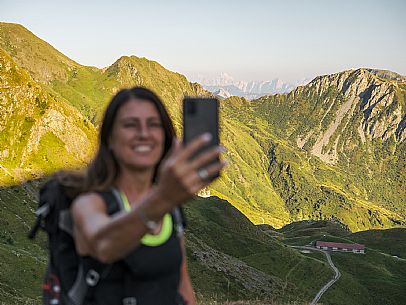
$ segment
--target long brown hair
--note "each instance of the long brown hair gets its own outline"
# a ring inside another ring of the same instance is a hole
[[[162,160],[171,148],[175,136],[176,136],[172,121],[165,107],[162,102],[156,94],[150,90],[142,87],[132,87],[134,88],[120,90],[112,99],[105,111],[102,123],[99,130],[99,147],[94,158],[87,168],[84,174],[63,172],[57,173],[57,178],[65,188],[68,194],[73,197],[83,192],[100,191],[107,191],[112,187],[119,174],[120,168],[112,150],[109,149],[109,142],[115,120],[119,109],[125,104],[132,99],[138,99],[150,102],[155,106],[161,119],[165,138],[164,147],[164,151],[161,158],[155,168],[152,182],[155,182],[157,178],[157,170]]]

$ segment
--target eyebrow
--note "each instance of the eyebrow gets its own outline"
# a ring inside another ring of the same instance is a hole
[[[138,121],[136,122],[140,121],[140,118],[136,117],[125,117],[120,120],[121,121],[125,122],[130,121]],[[162,120],[158,117],[149,117],[148,116],[147,121],[151,121],[156,120],[160,121]]]

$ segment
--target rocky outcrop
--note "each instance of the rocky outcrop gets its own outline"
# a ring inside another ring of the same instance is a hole
[[[319,105],[315,105],[314,113],[317,111],[323,115],[318,126],[313,126],[310,132],[297,135],[296,142],[301,149],[313,136],[314,142],[311,146],[310,150],[313,155],[317,156],[327,163],[336,163],[341,152],[345,153],[347,148],[351,146],[348,139],[342,139],[343,135],[348,134],[355,136],[362,144],[367,140],[380,139],[384,142],[392,136],[399,142],[403,142],[406,138],[405,125],[405,115],[406,111],[404,101],[406,81],[400,76],[390,80],[380,78],[374,74],[382,75],[377,72],[373,73],[366,69],[358,69],[358,70],[317,77],[305,88],[299,88],[292,94],[297,98],[301,96],[315,94],[320,97],[328,97],[321,101]],[[334,96],[330,93],[334,91]],[[338,145],[341,140],[342,145]]]

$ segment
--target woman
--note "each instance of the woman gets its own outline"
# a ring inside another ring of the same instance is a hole
[[[112,304],[155,305],[196,304],[194,293],[186,265],[185,247],[183,237],[178,238],[174,226],[175,220],[173,210],[192,197],[197,192],[211,183],[207,178],[220,172],[226,163],[220,161],[206,168],[203,167],[219,157],[222,151],[220,147],[213,148],[191,160],[196,151],[210,141],[210,135],[205,134],[185,147],[175,139],[175,133],[171,120],[160,99],[148,89],[136,87],[119,91],[107,107],[100,130],[100,147],[87,172],[85,186],[86,191],[76,198],[71,208],[74,225],[74,238],[77,251],[85,262],[97,262],[109,267],[95,287],[93,300],[87,300],[88,304],[108,305]],[[126,209],[111,214],[112,198],[117,198]]]

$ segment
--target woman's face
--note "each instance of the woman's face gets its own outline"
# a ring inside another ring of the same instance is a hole
[[[116,158],[120,165],[134,169],[141,170],[153,170],[161,158],[164,148],[165,137],[161,119],[157,110],[153,103],[147,100],[137,99],[131,99],[119,109],[114,123],[109,145],[113,151]]]

